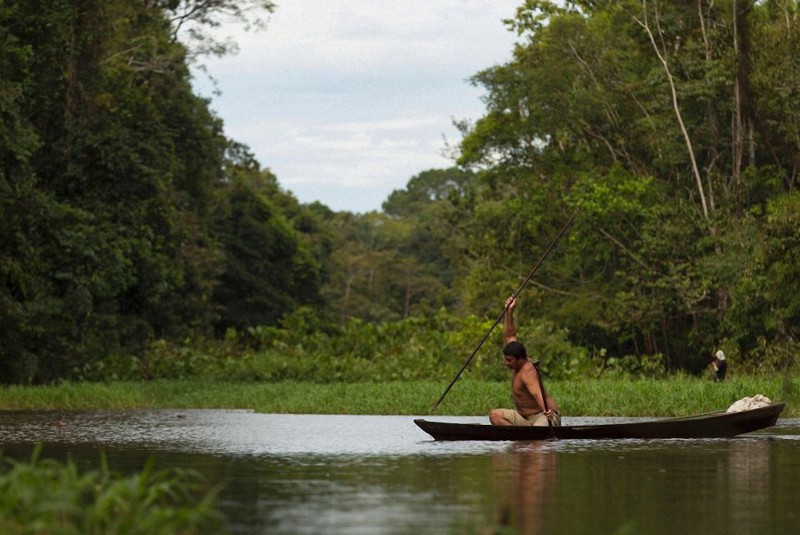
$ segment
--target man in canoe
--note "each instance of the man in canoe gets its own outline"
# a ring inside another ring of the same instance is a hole
[[[524,345],[518,341],[513,318],[513,314],[517,303],[516,298],[512,296],[506,300],[506,311],[503,322],[503,335],[504,341],[503,356],[505,364],[512,372],[511,381],[513,398],[516,409],[495,409],[491,411],[489,416],[491,424],[508,426],[512,425],[535,426],[561,425],[561,420],[556,401],[550,395],[546,396],[547,404],[543,402],[543,390],[537,369],[528,356]]]

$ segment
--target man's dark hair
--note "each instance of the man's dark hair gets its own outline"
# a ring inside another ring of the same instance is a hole
[[[523,359],[528,357],[526,350],[523,344],[518,341],[512,341],[505,345],[503,349],[503,356],[511,356],[518,359]]]

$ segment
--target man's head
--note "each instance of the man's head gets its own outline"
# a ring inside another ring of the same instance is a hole
[[[503,351],[504,360],[507,367],[513,368],[522,361],[528,358],[527,353],[523,344],[518,341],[512,341],[504,346]]]
[[[503,355],[512,357],[520,359],[524,359],[528,357],[526,350],[523,344],[518,341],[512,341],[504,346],[503,351]]]

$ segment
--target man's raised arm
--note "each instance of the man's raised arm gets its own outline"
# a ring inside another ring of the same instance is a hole
[[[512,341],[516,341],[517,339],[513,316],[514,309],[517,303],[516,297],[511,296],[506,301],[507,310],[503,320],[503,337],[506,344]]]

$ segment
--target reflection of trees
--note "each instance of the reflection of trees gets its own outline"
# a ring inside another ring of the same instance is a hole
[[[498,493],[502,498],[498,517],[499,528],[511,528],[514,532],[533,535],[546,532],[547,503],[552,503],[555,492],[558,459],[555,452],[547,450],[545,444],[532,443],[530,444],[515,444],[506,452],[496,454],[492,457],[494,472],[499,486]],[[505,472],[505,477],[500,476]]]
[[[73,458],[81,468],[97,465],[103,447],[111,470],[127,474],[139,471],[152,456],[156,469],[167,467],[189,468],[202,472],[210,486],[223,484],[219,502],[233,533],[297,533],[296,526],[304,526],[307,532],[332,532],[331,525],[357,527],[396,534],[437,533],[464,533],[478,535],[527,535],[618,533],[676,534],[693,533],[796,533],[796,490],[800,465],[796,441],[745,438],[726,440],[634,441],[568,441],[475,446],[441,443],[426,445],[422,455],[226,455],[149,449],[148,444],[105,446],[95,443],[47,443],[42,458]],[[19,459],[29,459],[31,446],[6,443],[3,452]]]

